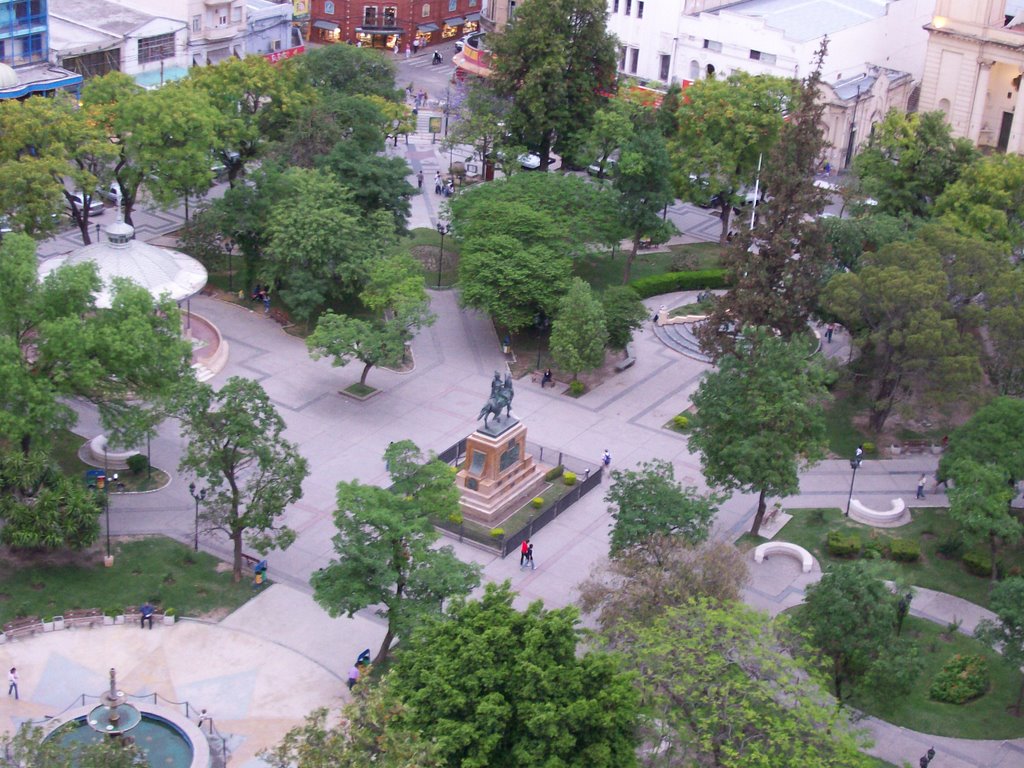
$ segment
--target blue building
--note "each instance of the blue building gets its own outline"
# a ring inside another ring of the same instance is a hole
[[[82,76],[51,64],[49,57],[49,28],[47,0],[0,0],[0,99],[13,98],[23,98],[33,94],[51,95],[55,91],[60,89],[78,92],[82,81]]]

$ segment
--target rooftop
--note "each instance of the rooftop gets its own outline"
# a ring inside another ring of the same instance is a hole
[[[781,30],[787,38],[803,42],[815,39],[885,16],[890,0],[747,0],[726,6],[707,13],[717,14],[723,11],[749,17],[763,18],[768,26]]]
[[[50,14],[84,30],[91,30],[99,34],[113,35],[121,38],[157,17],[139,10],[108,0],[49,0],[49,10]]]

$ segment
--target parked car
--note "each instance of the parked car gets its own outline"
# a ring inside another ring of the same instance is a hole
[[[87,208],[89,216],[96,216],[102,214],[104,210],[104,205],[101,198],[97,195],[85,195],[80,191],[71,193],[68,203],[68,209],[69,215],[72,215],[72,203],[80,210]]]
[[[605,160],[603,170],[599,159],[587,167],[586,170],[589,175],[595,176],[602,178],[609,176],[617,164],[617,157],[615,152]]]
[[[116,203],[123,198],[119,184],[116,180],[109,184],[107,188],[103,193],[106,198],[111,201]]]
[[[517,160],[524,169],[533,170],[539,169],[541,165],[541,159],[539,155],[533,152],[529,152],[521,154],[517,158]]]

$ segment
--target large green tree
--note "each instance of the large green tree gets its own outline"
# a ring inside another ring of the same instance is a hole
[[[406,359],[406,347],[420,328],[431,325],[436,317],[430,312],[420,264],[407,254],[396,254],[376,261],[370,266],[366,288],[361,295],[362,302],[377,316],[368,320],[326,311],[319,319],[315,330],[307,339],[307,346],[314,360],[329,355],[334,366],[341,366],[355,358],[364,364],[359,384],[365,385],[367,375],[374,365],[398,366]]]
[[[829,282],[823,295],[823,305],[838,317],[849,330],[863,355],[870,380],[872,408],[870,426],[876,432],[881,430],[896,404],[912,394],[937,403],[949,402],[963,397],[981,377],[980,351],[973,335],[961,332],[949,298],[950,281],[940,249],[919,238],[909,242],[895,242],[861,258],[859,271],[836,274]]]
[[[604,0],[544,0],[521,5],[503,33],[488,37],[488,44],[494,52],[493,69],[489,82],[496,93],[511,100],[512,106],[508,118],[509,128],[523,143],[536,149],[541,159],[541,171],[547,170],[552,149],[557,142],[560,153],[572,155],[583,140],[603,99],[602,93],[612,92],[615,82],[615,38],[606,27],[607,9]]]
[[[622,143],[619,159],[612,174],[614,190],[617,194],[617,217],[631,242],[631,249],[625,254],[623,285],[629,284],[631,268],[644,238],[653,243],[663,243],[676,232],[675,226],[662,217],[663,210],[675,200],[675,191],[671,182],[670,163],[665,141],[653,121],[653,117],[643,119],[633,133]]]
[[[1015,154],[994,154],[976,160],[965,167],[957,180],[947,186],[935,203],[935,215],[961,233],[974,238],[994,241],[1015,250],[1024,246],[1024,159]]]
[[[135,743],[127,744],[118,739],[111,739],[99,734],[86,744],[63,745],[58,738],[48,738],[43,729],[29,721],[21,724],[15,733],[6,732],[0,738],[0,764],[6,768],[145,768],[151,764],[145,751]]]
[[[997,467],[1014,483],[1024,478],[1024,403],[1021,399],[1003,396],[995,399],[983,406],[963,425],[952,432],[949,436],[948,444],[939,462],[937,477],[941,482],[953,477],[953,465],[964,460]]]
[[[181,339],[179,310],[171,299],[154,300],[147,290],[129,281],[116,279],[109,288],[111,307],[99,309],[94,298],[102,286],[93,263],[60,267],[40,283],[34,242],[24,234],[9,234],[0,242],[0,282],[4,287],[4,300],[0,307],[0,441],[27,454],[36,443],[44,445],[54,429],[71,427],[77,419],[67,400],[77,396],[96,405],[112,445],[129,443],[149,421],[138,404],[166,402],[174,395],[181,381],[189,379],[190,346]]]
[[[295,112],[313,97],[311,86],[297,78],[296,67],[272,64],[262,56],[248,56],[241,59],[232,57],[214,66],[190,68],[187,83],[205,95],[212,107],[218,111],[221,118],[216,125],[216,141],[209,149],[210,155],[226,168],[229,185],[234,186],[238,177],[244,173],[246,164],[262,156],[267,144],[279,138],[287,128]]]
[[[720,243],[727,243],[731,208],[742,201],[740,194],[743,189],[754,185],[759,162],[777,140],[782,126],[785,107],[793,96],[793,84],[791,80],[765,75],[754,76],[738,70],[724,79],[708,78],[697,81],[688,88],[677,113],[676,125],[679,131],[669,140],[677,192],[684,199],[702,203],[712,195],[719,194],[722,223]]]
[[[263,555],[275,547],[285,549],[295,540],[295,532],[279,521],[288,506],[302,497],[302,483],[309,473],[308,463],[299,453],[297,447],[282,437],[286,424],[259,382],[232,376],[218,392],[203,383],[194,387],[180,408],[182,431],[188,442],[178,470],[193,476],[208,490],[202,504],[202,520],[207,529],[222,531],[232,541],[234,581],[241,580],[243,541]]]
[[[823,458],[827,444],[822,407],[828,396],[820,363],[810,357],[807,344],[800,340],[785,341],[765,329],[746,328],[737,341],[733,352],[725,355],[718,362],[718,368],[703,379],[692,400],[701,416],[690,437],[690,446],[700,452],[704,475],[712,485],[725,489],[758,493],[758,501],[751,532],[757,536],[764,516],[767,496],[787,496],[799,490],[798,470]]]
[[[841,704],[855,689],[881,696],[899,696],[907,692],[922,667],[914,644],[896,636],[898,598],[878,576],[871,572],[863,560],[854,563],[837,565],[825,573],[820,581],[807,587],[805,604],[796,617],[796,625],[805,631],[811,644],[825,659],[833,693]]]
[[[266,223],[267,241],[261,272],[263,279],[274,285],[297,317],[308,323],[327,303],[357,292],[365,281],[371,261],[387,251],[395,241],[394,222],[390,214],[382,211],[366,214],[355,201],[352,193],[326,172],[295,168],[286,172],[282,181],[286,194],[271,204],[269,218]]]
[[[353,689],[353,700],[342,708],[340,722],[336,722],[327,708],[320,708],[309,714],[303,724],[291,729],[274,748],[260,753],[260,758],[273,768],[362,768],[369,764],[377,768],[441,768],[441,763],[434,757],[435,747],[415,732],[401,727],[397,722],[405,713],[405,706],[388,693],[389,681],[385,678],[379,682],[362,683]]]
[[[579,277],[573,277],[565,296],[559,300],[550,336],[550,349],[552,357],[559,367],[571,373],[574,381],[582,371],[598,368],[603,363],[608,336],[605,324],[603,308],[598,298],[594,296],[589,285]]]
[[[711,525],[718,510],[716,505],[723,500],[713,494],[700,494],[695,487],[684,487],[676,480],[672,463],[657,459],[638,465],[638,470],[612,470],[611,477],[613,484],[603,499],[610,504],[611,515],[614,521],[610,541],[610,556],[617,558],[647,544],[653,536],[675,536],[694,546],[707,539]]]
[[[1017,675],[1024,662],[1024,577],[1013,576],[998,584],[993,588],[990,599],[990,605],[996,619],[985,619],[980,622],[976,630],[976,637],[983,641],[999,648],[1002,659],[1012,674]],[[1016,715],[1020,716],[1024,699],[1024,681],[1023,679],[1013,708]]]
[[[606,328],[608,332],[608,345],[614,349],[625,349],[632,339],[634,331],[640,329],[650,313],[634,290],[627,286],[610,286],[599,295],[603,309]]]
[[[762,615],[738,603],[718,603],[703,599],[668,609],[650,623],[629,625],[628,666],[636,671],[644,715],[641,732],[645,745],[642,763],[653,768],[687,768],[698,765],[720,768],[772,768],[776,766],[857,767],[873,765],[872,759],[859,753],[865,739],[853,730],[845,713],[836,710],[820,683],[820,676],[786,652],[788,637]]]
[[[387,621],[387,630],[373,663],[377,664],[388,658],[393,640],[418,636],[411,632],[430,615],[438,613],[444,600],[468,594],[480,581],[478,565],[460,562],[450,546],[435,547],[440,536],[432,521],[460,514],[459,493],[454,482],[454,469],[434,456],[425,461],[418,448],[410,441],[397,441],[384,453],[394,485],[391,489],[365,485],[357,481],[338,483],[335,523],[339,531],[332,539],[337,557],[311,577],[315,600],[333,617],[344,614],[351,616],[365,608],[376,605],[376,613]]]
[[[580,650],[575,607],[546,611],[538,601],[522,612],[512,607],[513,593],[508,585],[488,584],[480,601],[454,601],[444,617],[437,617],[403,643],[392,674],[393,691],[407,708],[402,723],[436,746],[443,765],[453,768],[511,768],[528,764],[574,768],[629,768],[635,765],[637,698],[620,660],[604,653]]]
[[[953,137],[944,112],[908,113],[893,109],[873,129],[868,145],[854,158],[853,167],[863,192],[876,200],[878,211],[898,216],[925,217],[931,214],[933,206],[947,186],[957,181],[963,171],[979,155],[969,139]]]
[[[999,569],[998,554],[1004,544],[1016,544],[1024,533],[1024,526],[1010,507],[1010,503],[1016,495],[1016,486],[1005,468],[997,464],[985,464],[965,458],[954,462],[948,467],[949,476],[955,484],[947,490],[950,517],[958,523],[965,540],[972,544],[982,543],[988,546],[991,564],[991,581],[997,582]]]
[[[392,59],[377,49],[338,45],[331,45],[307,51],[296,63],[299,78],[317,90],[332,94],[355,95],[376,95],[396,102],[402,99],[401,91],[395,88],[396,69]]]
[[[748,325],[772,328],[786,339],[805,334],[810,315],[818,308],[818,296],[829,260],[829,253],[818,218],[826,202],[825,192],[814,184],[814,175],[825,147],[822,129],[824,107],[820,98],[821,64],[826,48],[821,46],[815,67],[796,90],[786,121],[779,131],[779,138],[768,150],[761,182],[770,194],[757,207],[756,223],[752,229],[744,225],[727,249],[722,265],[728,270],[729,288],[725,295],[717,299],[707,321],[701,325],[701,346],[716,356],[731,347],[734,331],[722,332],[724,328],[742,328]]]

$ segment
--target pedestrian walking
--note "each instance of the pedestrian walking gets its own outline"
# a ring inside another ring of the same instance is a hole
[[[418,189],[422,189],[424,181],[424,175],[421,169],[417,174],[417,179]]]
[[[553,387],[553,376],[549,367],[544,372],[542,378],[541,384],[543,389],[547,384],[551,384]]]
[[[916,499],[924,499],[925,497],[924,490],[926,482],[926,475],[922,474],[918,481],[917,488],[917,492]]]
[[[835,323],[829,322],[826,328],[826,338],[828,343],[832,343],[833,335],[835,328]]]
[[[350,691],[358,681],[361,675],[361,673],[358,664],[354,664],[350,669],[348,673],[347,686]]]
[[[609,451],[605,449],[602,455],[601,461],[605,468],[609,468],[611,461],[611,455]]]
[[[9,685],[8,696],[13,694],[16,700],[19,699],[18,684],[18,675],[15,667],[11,667],[9,673]]]
[[[413,55],[417,54],[421,44],[420,38],[415,37],[412,43],[413,49]]]
[[[862,444],[859,444],[855,450],[855,458],[860,459],[863,455],[864,452]]]
[[[526,562],[527,555],[530,548],[530,544],[529,539],[524,539],[521,545],[521,554],[520,567],[522,568]]]
[[[153,617],[155,610],[153,606],[147,601],[140,607],[140,628],[145,628],[147,620],[149,623],[149,628],[152,629],[153,623]]]
[[[212,735],[214,727],[214,724],[212,716],[207,709],[203,708],[199,716],[197,725],[201,732],[202,731],[203,725],[208,723],[209,727],[209,731]]]
[[[531,542],[528,547],[526,555],[526,559],[529,566],[531,570],[535,570],[534,555],[534,548]]]
[[[264,293],[263,299],[264,315],[268,316],[270,311],[271,301],[269,293]]]
[[[442,194],[442,178],[440,172],[436,170],[435,175],[435,181],[434,185],[435,189],[435,194]]]
[[[409,44],[406,44],[404,51],[405,59],[407,60],[410,58],[411,54],[411,48]]]
[[[393,47],[393,52],[395,56],[398,56],[400,52],[400,45],[398,41],[396,40]]]

